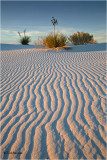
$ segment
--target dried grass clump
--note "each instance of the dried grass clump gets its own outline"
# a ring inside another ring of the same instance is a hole
[[[53,48],[62,47],[66,45],[67,38],[65,38],[67,37],[62,34],[57,32],[54,36],[53,33],[51,33],[47,36],[43,38],[42,39],[43,46],[46,46],[46,48]]]

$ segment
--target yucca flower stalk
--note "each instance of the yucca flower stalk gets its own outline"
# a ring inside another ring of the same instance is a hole
[[[54,45],[56,45],[56,41],[55,30],[55,25],[58,24],[57,18],[56,20],[53,16],[51,21],[53,25],[54,29]]]
[[[55,25],[58,24],[57,18],[56,20],[53,16],[51,21],[54,27],[54,38],[55,36]]]

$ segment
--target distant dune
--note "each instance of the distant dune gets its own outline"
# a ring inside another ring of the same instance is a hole
[[[95,43],[97,44],[93,44],[81,45],[72,45],[72,52],[81,52],[94,51],[102,51],[106,50],[107,46],[107,43]]]
[[[26,49],[35,48],[35,45],[28,45],[14,44],[1,44],[1,50],[13,50],[22,49]]]
[[[106,159],[106,86],[106,44],[88,44],[90,45],[78,46],[72,46],[71,50],[53,51],[55,50],[45,50],[32,48],[18,50],[19,46],[10,50],[5,46],[6,50],[1,51],[1,158],[4,159]]]
[[[71,46],[72,47],[71,51],[74,52],[80,52],[95,51],[102,51],[106,50],[107,46],[107,43],[96,43],[98,44],[93,44],[81,45],[77,45],[69,44],[66,46]],[[20,45],[12,44],[1,44],[1,50],[12,50],[23,49],[27,49],[36,48],[36,46],[34,45],[24,45],[18,44]],[[41,47],[42,49],[42,44]],[[39,48],[40,50],[40,47]]]

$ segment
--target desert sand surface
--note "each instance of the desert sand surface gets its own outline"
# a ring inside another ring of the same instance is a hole
[[[94,45],[75,46],[70,50],[56,51],[52,50],[29,48],[31,49],[25,49],[5,50],[1,51],[1,123],[1,158],[4,159],[106,159],[106,116],[105,118],[106,110],[106,53],[105,44],[96,44]]]
[[[35,45],[28,45],[14,44],[1,44],[1,50],[10,50],[23,49],[28,49],[35,48]]]

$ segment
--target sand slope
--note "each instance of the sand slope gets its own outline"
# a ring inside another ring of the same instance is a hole
[[[28,49],[35,48],[35,45],[28,45],[14,44],[1,44],[0,46],[2,51],[3,50],[10,50],[23,49]]]
[[[9,159],[13,158],[18,159],[43,159],[47,158],[52,159],[102,159],[106,158],[106,138],[105,134],[106,126],[105,110],[106,104],[106,51],[73,52],[69,51],[64,51],[60,52],[40,50],[30,49],[1,51],[1,75],[2,73],[1,82],[1,158],[5,159]]]

